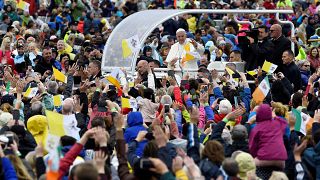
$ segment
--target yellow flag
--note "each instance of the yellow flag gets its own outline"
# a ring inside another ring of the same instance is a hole
[[[126,39],[122,40],[122,50],[123,58],[127,58],[128,57],[132,54],[132,50],[130,48]]]
[[[62,104],[61,96],[60,95],[57,95],[53,96],[53,102],[55,107],[60,107]]]
[[[184,47],[184,48],[186,52],[190,52],[190,43],[187,43]]]
[[[231,77],[235,72],[229,68],[227,67],[225,67],[226,70]]]
[[[53,67],[52,66],[53,72],[53,76],[54,74],[55,79],[65,83],[67,83],[67,77],[61,72],[57,69]]]
[[[122,108],[131,108],[129,99],[127,98],[122,97],[121,100],[121,104]]]

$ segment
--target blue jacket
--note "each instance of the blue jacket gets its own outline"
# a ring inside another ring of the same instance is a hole
[[[11,163],[9,159],[5,157],[1,158],[2,160],[2,166],[4,174],[4,179],[9,180],[16,180],[18,179],[16,173],[16,172]]]
[[[302,157],[303,157],[303,161],[306,165],[311,173],[315,172],[316,174],[315,179],[320,179],[320,142],[318,142],[314,147],[308,148],[305,150]],[[314,135],[320,128],[320,123],[314,122],[312,128],[312,134],[314,137]]]
[[[308,84],[308,80],[310,76],[310,71],[304,71],[300,70],[301,76],[302,85],[305,86],[309,85]]]
[[[128,144],[134,140],[137,136],[140,130],[141,131],[146,131],[146,129],[143,125],[143,118],[141,112],[129,112],[127,120],[128,126],[125,131],[124,136],[125,139]],[[143,141],[138,143],[138,146],[136,151],[136,155],[141,157],[143,153],[144,146],[146,145],[147,141]]]

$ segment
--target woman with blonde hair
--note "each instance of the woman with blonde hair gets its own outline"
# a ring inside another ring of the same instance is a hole
[[[25,166],[22,161],[18,156],[11,154],[9,155],[7,155],[7,156],[11,162],[16,172],[17,176],[19,180],[31,180],[33,179],[28,172],[27,168]]]
[[[1,44],[0,51],[0,62],[3,64],[8,64],[12,66],[13,68],[14,66],[14,61],[12,57],[11,56],[12,52],[11,45],[11,38],[9,37],[4,37]]]
[[[35,59],[39,59],[42,53],[37,49],[37,46],[35,42],[31,42],[28,46],[28,53],[29,51],[28,56],[30,61],[33,67],[35,67],[36,63],[35,64]]]
[[[72,60],[73,61],[75,57],[75,55],[76,54],[72,53],[73,49],[70,45],[64,42],[63,40],[59,40],[57,43],[57,47],[58,55],[56,58],[58,60],[60,60],[60,55],[64,54],[68,54],[70,56],[70,60]]]

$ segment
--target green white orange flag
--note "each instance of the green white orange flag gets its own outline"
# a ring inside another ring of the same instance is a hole
[[[256,103],[260,103],[263,102],[263,101],[267,95],[270,90],[270,86],[269,82],[268,77],[265,77],[263,80],[256,89],[253,93],[252,96]]]
[[[140,49],[139,39],[138,35],[135,35],[127,39],[123,39],[122,42],[122,52],[123,58],[127,58],[128,57],[134,53],[139,51]]]
[[[294,128],[295,131],[298,131],[305,135],[306,135],[308,130],[312,128],[312,125],[314,120],[308,115],[296,109],[292,109],[292,113],[293,113],[296,119],[295,125]]]
[[[265,61],[262,67],[262,70],[268,73],[269,74],[273,73],[277,68],[278,66],[272,63],[265,60]]]

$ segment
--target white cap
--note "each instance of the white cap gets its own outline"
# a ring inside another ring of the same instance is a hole
[[[186,33],[186,32],[183,28],[179,28],[176,32],[176,34],[180,32],[182,32]]]
[[[0,142],[7,143],[9,142],[9,140],[6,136],[2,135],[0,135]]]

